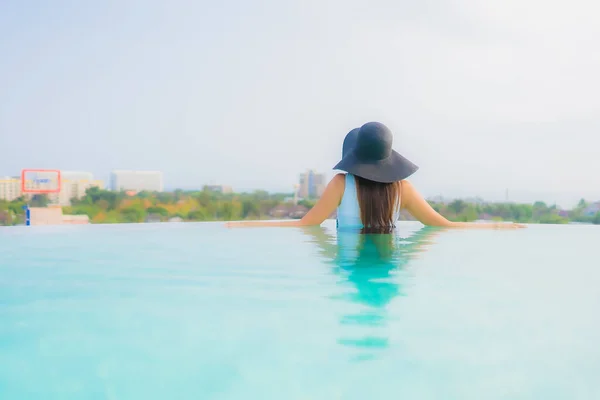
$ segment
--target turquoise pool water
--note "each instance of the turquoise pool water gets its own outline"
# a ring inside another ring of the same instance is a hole
[[[221,224],[156,224],[55,227],[0,228],[0,399],[398,399],[600,399],[600,289],[600,228],[592,226],[534,226],[518,231],[448,231],[422,230],[420,224],[401,223],[395,236],[361,237],[352,233],[336,234],[330,221],[322,228],[306,230],[290,228],[225,229]]]

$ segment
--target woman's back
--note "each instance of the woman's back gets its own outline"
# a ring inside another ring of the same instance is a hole
[[[361,211],[358,196],[356,180],[354,175],[349,173],[345,175],[345,187],[341,202],[337,210],[337,227],[343,229],[362,229],[364,226],[361,220]],[[393,212],[393,220],[389,222],[393,225],[398,220],[400,213],[400,203],[399,197]],[[383,205],[375,205],[375,207],[382,207]]]

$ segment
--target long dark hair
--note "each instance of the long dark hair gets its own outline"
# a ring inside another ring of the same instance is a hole
[[[400,206],[399,200],[400,190],[400,182],[386,183],[381,183],[354,176],[357,186],[357,195],[360,208],[361,220],[364,227],[362,233],[390,233],[395,226],[394,213]]]

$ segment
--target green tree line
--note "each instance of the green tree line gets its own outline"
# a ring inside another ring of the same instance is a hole
[[[82,199],[72,199],[71,206],[63,207],[64,214],[87,215],[93,223],[126,223],[147,221],[150,216],[154,220],[166,221],[175,218],[185,221],[219,221],[253,219],[269,219],[275,208],[291,209],[292,193],[277,193],[273,194],[260,190],[249,193],[219,193],[205,188],[198,191],[187,191],[179,190],[158,193],[141,192],[131,197],[124,192],[109,191],[96,188],[89,188]],[[589,205],[584,199],[573,210],[561,211],[555,206],[539,202],[532,204],[494,203],[477,204],[458,199],[448,203],[429,202],[433,208],[449,219],[455,221],[470,221],[485,219],[526,223],[563,224],[574,222],[600,224],[600,212],[593,215],[584,215]],[[45,207],[48,203],[48,199],[43,195],[35,196],[27,202],[23,197],[10,202],[0,200],[0,225],[18,225],[24,222],[24,205]],[[306,211],[314,205],[315,200],[301,200],[298,205]],[[403,219],[413,219],[408,215],[403,213]]]

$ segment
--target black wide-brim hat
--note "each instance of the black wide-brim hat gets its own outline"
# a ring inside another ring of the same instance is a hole
[[[356,146],[356,144],[358,133],[360,129],[358,128],[354,128],[347,134],[343,142],[342,151],[342,158],[348,155]]]
[[[384,125],[378,122],[369,122],[360,127],[357,133],[353,132],[356,136],[354,148],[345,154],[342,159],[333,169],[344,171],[356,176],[373,181],[383,183],[390,183],[399,181],[405,179],[416,172],[419,167],[392,149],[393,140],[393,136],[390,130]]]

